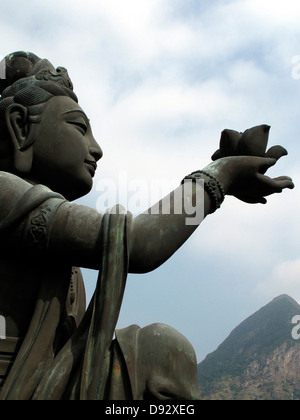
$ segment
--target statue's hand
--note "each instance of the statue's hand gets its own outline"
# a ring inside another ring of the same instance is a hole
[[[285,188],[293,189],[294,185],[290,177],[284,176],[273,178],[264,175],[268,169],[276,164],[276,158],[268,157],[244,156],[235,156],[231,157],[220,158],[208,165],[204,170],[219,180],[224,189],[225,194],[234,196],[243,201],[249,203],[260,203],[264,204],[267,202],[266,197],[275,193],[281,193]]]
[[[221,136],[219,149],[213,154],[212,159],[214,161],[224,157],[235,156],[253,156],[274,158],[276,161],[287,154],[286,149],[281,146],[274,146],[266,151],[269,136],[270,126],[266,125],[261,125],[249,129],[242,133],[232,130],[227,129],[222,132]]]

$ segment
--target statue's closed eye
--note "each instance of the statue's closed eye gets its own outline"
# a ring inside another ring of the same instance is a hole
[[[68,121],[68,123],[73,125],[77,127],[80,132],[84,135],[86,134],[88,128],[87,127],[84,123],[73,121]]]

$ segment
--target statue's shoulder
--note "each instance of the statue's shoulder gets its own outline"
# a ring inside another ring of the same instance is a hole
[[[48,200],[53,198],[65,201],[65,200],[61,195],[54,192],[44,185],[33,185],[21,178],[10,173],[0,171],[0,235],[8,227],[25,217],[32,211]]]
[[[21,185],[24,188],[29,189],[32,185],[28,182],[16,175],[9,173],[11,172],[6,172],[0,171],[0,183],[1,187],[5,186],[13,188],[19,186],[17,185]]]
[[[13,174],[6,172],[0,171],[0,220],[7,216],[12,210],[20,199],[32,186],[31,184],[19,177]]]
[[[0,200],[4,197],[9,193],[15,195],[23,194],[32,187],[32,185],[23,179],[13,174],[6,172],[0,171]]]

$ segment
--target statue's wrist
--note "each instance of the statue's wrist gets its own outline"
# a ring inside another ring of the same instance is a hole
[[[183,184],[187,181],[188,182],[196,182],[203,179],[204,185],[204,189],[208,194],[211,198],[212,204],[210,213],[214,213],[218,209],[220,208],[225,198],[225,192],[220,182],[212,175],[208,171],[199,170],[193,172],[182,180],[181,184]]]
[[[233,172],[228,167],[228,159],[231,159],[229,158],[221,158],[216,161],[212,162],[207,166],[203,169],[203,171],[209,174],[213,177],[221,184],[223,191],[225,195],[230,195],[230,189],[232,188],[233,180]]]

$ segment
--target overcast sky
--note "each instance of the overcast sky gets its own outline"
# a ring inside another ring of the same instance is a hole
[[[14,51],[27,50],[68,69],[81,105],[90,118],[94,133],[104,151],[92,192],[79,202],[95,208],[101,206],[101,191],[104,179],[127,184],[129,190],[137,179],[150,186],[155,181],[172,188],[177,186],[185,175],[207,165],[218,146],[221,131],[226,128],[242,131],[260,124],[271,124],[270,145],[283,144],[290,153],[271,170],[270,175],[290,175],[300,185],[299,153],[300,63],[300,2],[296,0],[105,0],[54,0],[48,1],[17,0],[1,3],[0,26],[0,52],[2,57]],[[300,190],[296,189],[270,198],[267,205],[249,205],[228,197],[218,213],[208,217],[188,242],[161,268],[148,275],[130,275],[118,327],[123,327],[134,323],[144,326],[153,322],[163,322],[176,328],[190,340],[194,347],[199,361],[216,348],[240,322],[278,295],[286,292],[300,303],[300,224],[299,220]],[[87,295],[91,297],[97,276],[97,272],[85,271]],[[126,198],[124,191],[116,200]],[[130,209],[130,202],[121,202]]]

